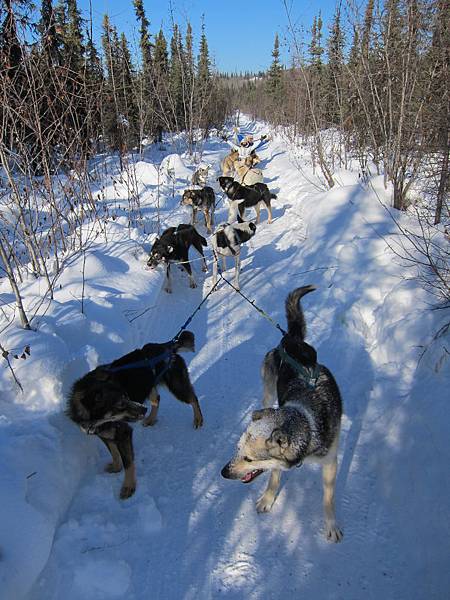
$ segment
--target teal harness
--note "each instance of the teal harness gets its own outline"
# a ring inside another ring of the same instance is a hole
[[[298,376],[310,389],[314,389],[316,386],[318,378],[320,374],[320,367],[317,363],[311,367],[307,367],[303,365],[296,360],[288,354],[282,345],[281,341],[277,349],[280,356],[281,361],[287,364],[296,372]]]

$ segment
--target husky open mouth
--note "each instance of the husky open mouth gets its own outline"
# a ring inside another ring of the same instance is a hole
[[[252,481],[257,477],[265,471],[262,469],[256,469],[254,470],[249,472],[244,476],[241,478],[241,482],[248,483]]]

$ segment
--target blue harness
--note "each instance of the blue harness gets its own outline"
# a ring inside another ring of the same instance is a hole
[[[154,371],[155,384],[159,381],[171,366],[175,353],[172,347],[155,357],[138,361],[128,364],[115,367],[104,367],[105,370],[109,372],[114,373],[130,369],[136,369],[143,368],[152,370],[158,363],[166,362],[166,363],[163,369],[157,376]]]

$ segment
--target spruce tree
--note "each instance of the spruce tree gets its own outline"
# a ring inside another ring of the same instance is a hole
[[[207,95],[211,80],[211,64],[210,62],[208,44],[204,25],[202,25],[202,32],[200,40],[200,47],[197,65],[197,84],[198,92],[203,101]]]
[[[173,117],[173,126],[175,130],[180,130],[185,121],[184,116],[183,89],[183,66],[182,62],[183,50],[182,46],[181,35],[177,24],[175,23],[173,27],[173,32],[170,44],[170,59],[169,82],[169,93],[171,106]]]
[[[272,53],[272,62],[267,74],[266,87],[268,95],[271,101],[272,107],[277,107],[279,110],[279,104],[284,93],[283,76],[283,69],[280,63],[279,40],[278,35],[276,32],[274,43],[274,47]]]
[[[345,40],[341,25],[341,18],[340,5],[337,5],[327,44],[327,63],[325,89],[324,91],[326,98],[326,113],[327,121],[333,124],[338,124],[342,117],[343,99],[344,90],[343,85],[344,53]]]
[[[154,102],[155,110],[155,137],[158,142],[162,142],[162,133],[164,129],[170,122],[168,92],[169,67],[167,43],[161,28],[155,39],[153,65],[154,69],[154,94],[155,98]]]

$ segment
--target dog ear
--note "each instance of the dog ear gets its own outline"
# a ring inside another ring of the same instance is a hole
[[[272,416],[275,412],[276,409],[272,408],[267,408],[263,409],[257,410],[252,413],[252,421],[258,421],[265,417]]]
[[[249,226],[252,231],[256,231],[256,227],[255,223],[251,222],[250,221]]]
[[[289,446],[290,442],[290,438],[288,434],[284,431],[279,428],[275,428],[272,432],[271,436],[266,440],[266,447],[269,448],[278,446],[283,449],[285,449]]]

